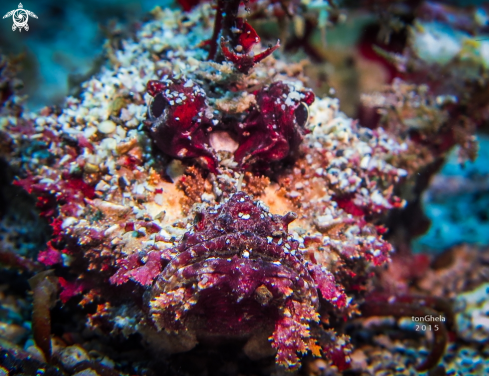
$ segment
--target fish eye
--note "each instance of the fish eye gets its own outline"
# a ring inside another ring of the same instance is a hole
[[[154,98],[151,104],[150,105],[150,118],[155,119],[161,116],[166,108],[168,104],[167,100],[165,99],[161,93],[158,93]]]
[[[304,102],[300,102],[299,106],[296,108],[294,112],[295,118],[297,122],[300,127],[304,127],[307,124],[309,116],[309,111],[308,107]]]

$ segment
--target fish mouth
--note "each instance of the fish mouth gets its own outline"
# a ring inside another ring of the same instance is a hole
[[[217,334],[236,335],[251,332],[259,325],[276,320],[280,314],[280,310],[286,299],[293,296],[300,278],[297,273],[284,267],[278,263],[257,259],[242,258],[235,255],[231,258],[213,257],[194,263],[179,270],[178,274],[171,278],[168,286],[181,287],[184,280],[186,288],[191,289],[193,298],[195,302],[187,313],[197,321],[199,325],[192,325],[209,334]]]
[[[301,278],[298,272],[276,260],[263,258],[259,256],[250,257],[254,251],[241,251],[248,257],[243,257],[235,253],[226,255],[216,255],[199,260],[181,267],[171,274],[164,273],[165,290],[173,290],[182,287],[189,287],[198,292],[212,288],[217,289],[222,289],[224,285],[228,285],[235,293],[238,302],[253,292],[259,285],[264,285],[276,296],[285,294],[285,289],[280,290],[276,285],[287,285],[291,290]],[[288,291],[285,295],[289,296]]]
[[[151,305],[151,310],[160,320],[157,324],[160,328],[175,327],[185,322],[184,326],[188,328],[192,327],[195,331],[212,335],[237,336],[249,333],[266,324],[273,324],[282,314],[282,309],[288,299],[311,302],[314,307],[318,305],[317,292],[310,277],[306,279],[297,271],[279,261],[267,260],[261,258],[243,257],[235,254],[228,257],[214,256],[199,260],[176,269],[171,275],[166,275],[159,290],[157,281],[153,290]],[[165,306],[158,306],[157,301],[165,301]]]

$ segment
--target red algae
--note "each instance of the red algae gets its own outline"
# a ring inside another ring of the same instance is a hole
[[[251,55],[244,53],[238,53],[233,51],[227,46],[224,38],[222,38],[220,45],[223,54],[228,61],[232,62],[236,69],[241,73],[248,74],[253,67],[258,63],[264,59],[269,56],[276,50],[281,46],[278,40],[275,45],[256,55]]]

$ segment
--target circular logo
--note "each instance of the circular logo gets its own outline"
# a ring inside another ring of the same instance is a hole
[[[9,12],[3,16],[4,19],[8,17],[12,16],[13,22],[12,29],[13,31],[17,30],[22,31],[22,29],[29,30],[28,20],[30,16],[37,19],[38,17],[32,12],[28,10],[24,9],[22,3],[19,3],[18,8]]]
[[[15,31],[14,27],[17,27],[21,29],[25,27],[27,31],[28,29],[28,24],[27,26],[28,18],[28,13],[23,9],[16,9],[13,15],[13,24],[14,22],[13,28]]]

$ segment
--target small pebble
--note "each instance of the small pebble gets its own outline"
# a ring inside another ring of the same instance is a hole
[[[106,134],[108,134],[114,132],[116,129],[116,123],[110,120],[106,120],[98,124],[97,128],[99,132]]]
[[[83,370],[74,374],[73,376],[100,376],[97,372],[91,369],[86,369],[84,370]]]
[[[82,347],[77,345],[73,345],[65,348],[60,353],[60,358],[61,362],[65,368],[69,370],[73,370],[79,363],[90,360],[88,353]]]

